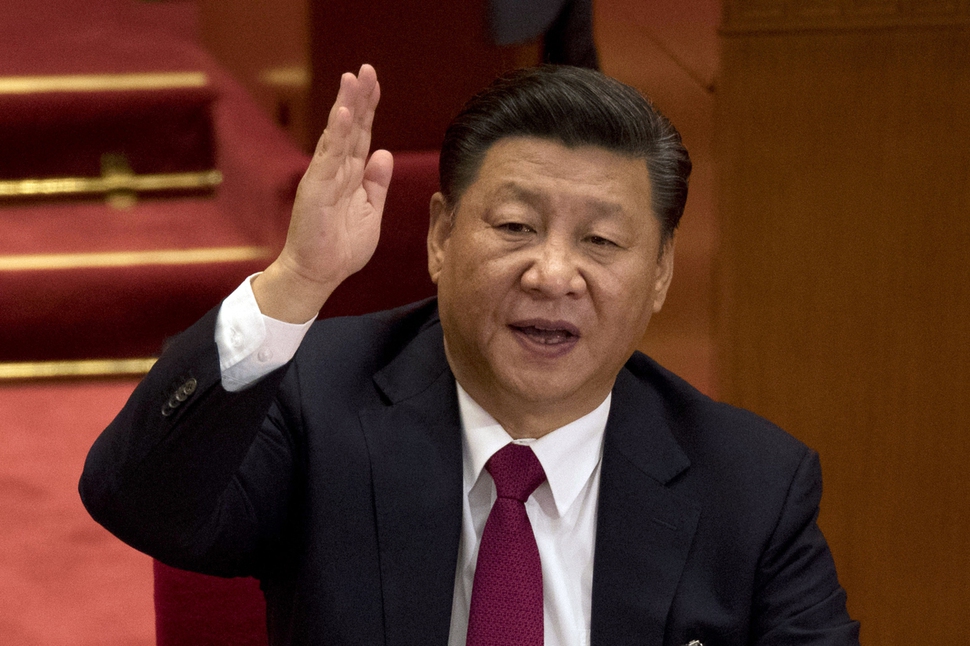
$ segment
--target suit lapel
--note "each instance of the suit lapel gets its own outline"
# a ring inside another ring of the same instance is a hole
[[[362,411],[360,417],[372,461],[375,503],[382,581],[386,643],[390,646],[397,644],[445,644],[448,638],[461,524],[462,461],[460,423],[455,384],[444,355],[440,325],[425,328],[374,380],[390,404]]]
[[[689,467],[689,461],[670,432],[661,397],[655,390],[637,379],[626,369],[617,378],[605,437],[597,520],[592,601],[591,637],[593,646],[632,644],[658,646],[663,643],[666,620],[679,579],[683,570],[700,513],[697,506],[671,492],[665,485]]]

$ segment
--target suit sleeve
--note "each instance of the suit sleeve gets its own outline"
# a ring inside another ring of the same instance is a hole
[[[838,581],[832,555],[817,523],[822,490],[820,465],[817,453],[809,450],[799,465],[791,482],[784,506],[759,564],[754,601],[752,633],[758,646],[789,646],[793,645],[832,646],[858,646],[859,623],[850,619],[846,609],[846,595]]]
[[[79,486],[82,501],[93,518],[125,542],[170,565],[221,575],[259,574],[260,560],[285,521],[294,474],[292,439],[277,410],[273,400],[288,369],[285,365],[246,390],[229,393],[222,386],[214,331],[218,307],[173,341],[118,415],[95,442],[87,458]]]

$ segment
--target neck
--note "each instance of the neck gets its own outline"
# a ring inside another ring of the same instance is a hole
[[[493,392],[480,392],[473,388],[469,388],[459,380],[460,384],[469,396],[501,425],[504,430],[514,439],[538,439],[589,414],[602,404],[609,392],[600,397],[574,399],[564,402],[544,402],[511,400],[498,396]]]

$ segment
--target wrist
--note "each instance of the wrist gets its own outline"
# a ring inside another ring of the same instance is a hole
[[[263,272],[253,278],[251,284],[254,296],[261,313],[271,318],[288,323],[303,324],[316,316],[337,285],[313,280],[289,269],[278,258]]]

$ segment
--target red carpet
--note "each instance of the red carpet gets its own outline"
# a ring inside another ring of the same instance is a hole
[[[16,0],[0,4],[0,77],[7,77],[0,101],[0,181],[100,176],[101,153],[127,161],[129,171],[142,178],[168,173],[202,173],[216,166],[224,180],[211,196],[206,190],[175,190],[163,199],[156,190],[143,193],[135,205],[120,210],[95,197],[51,200],[0,198],[0,328],[4,333],[0,362],[14,362],[154,356],[166,338],[180,331],[227,295],[245,275],[264,267],[282,241],[296,184],[308,158],[257,108],[250,97],[195,42],[194,2],[149,3],[132,0],[100,0],[88,3]],[[25,76],[97,74],[97,78],[137,72],[151,75],[176,73],[202,78],[205,85],[118,91],[112,84],[81,90],[18,90]]]
[[[0,385],[0,518],[0,644],[22,646],[147,646],[155,643],[151,559],[123,545],[90,519],[77,495],[77,483],[88,448],[133,390],[135,381]]]

